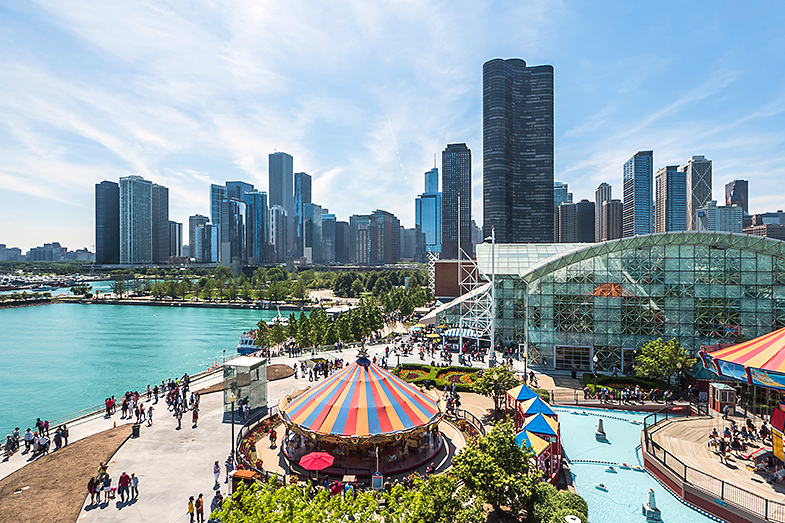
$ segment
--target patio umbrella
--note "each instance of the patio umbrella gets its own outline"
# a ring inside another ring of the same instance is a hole
[[[312,452],[302,457],[299,462],[299,465],[306,470],[316,470],[314,471],[322,470],[331,466],[334,461],[334,457],[325,452]]]

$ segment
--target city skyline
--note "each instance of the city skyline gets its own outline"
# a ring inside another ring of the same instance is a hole
[[[1,56],[6,69],[0,120],[0,223],[8,225],[0,242],[25,249],[48,242],[94,249],[94,184],[138,173],[169,188],[170,220],[185,224],[192,214],[211,215],[205,196],[210,184],[241,179],[267,192],[267,155],[278,150],[294,156],[295,170],[313,175],[313,199],[344,220],[354,213],[381,207],[397,215],[406,227],[414,227],[414,199],[421,191],[421,177],[447,143],[466,143],[472,151],[472,210],[478,224],[482,222],[482,64],[494,58],[521,58],[531,65],[548,64],[554,67],[555,125],[554,176],[568,184],[577,199],[590,198],[601,181],[611,183],[621,195],[620,167],[636,150],[655,150],[657,167],[679,163],[697,153],[713,159],[713,200],[724,201],[723,185],[735,179],[750,180],[750,214],[778,210],[784,197],[775,181],[782,178],[783,79],[778,77],[782,39],[774,22],[784,7],[769,2],[741,10],[704,3],[658,6],[657,10],[617,2],[599,6],[570,3],[499,4],[489,7],[468,3],[446,13],[438,4],[423,3],[404,12],[383,6],[348,6],[340,20],[318,6],[229,6],[220,11],[197,4],[193,11],[155,10],[124,4],[104,4],[98,10],[62,3],[13,5],[0,9],[0,18],[7,29]],[[261,34],[252,28],[273,15],[283,23]],[[678,20],[701,19],[701,31],[686,34]]]

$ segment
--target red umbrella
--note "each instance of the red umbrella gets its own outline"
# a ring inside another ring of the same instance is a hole
[[[306,470],[322,470],[332,465],[334,461],[334,457],[325,452],[312,452],[302,457],[299,462],[299,465]]]

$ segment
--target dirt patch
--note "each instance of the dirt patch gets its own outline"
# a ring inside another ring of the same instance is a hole
[[[293,376],[294,372],[293,368],[283,364],[274,364],[267,367],[267,377],[268,381],[273,381],[287,378]],[[199,390],[198,391],[200,395],[223,391],[223,382],[221,382]]]
[[[267,373],[268,381],[273,381],[290,377],[294,375],[294,371],[293,368],[287,365],[279,364],[276,364],[267,366]]]
[[[99,462],[106,463],[131,434],[131,425],[127,424],[88,437],[74,442],[63,448],[28,464],[0,481],[0,520],[20,523],[61,522],[76,522],[87,493],[87,485],[89,478],[97,473]],[[120,473],[110,470],[114,484]]]

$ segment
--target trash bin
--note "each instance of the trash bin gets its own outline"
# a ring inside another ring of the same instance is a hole
[[[132,437],[137,439],[140,435],[140,429],[141,425],[138,423],[136,423],[132,425]]]
[[[573,370],[571,372],[571,378],[573,379],[577,379],[577,371]]]

